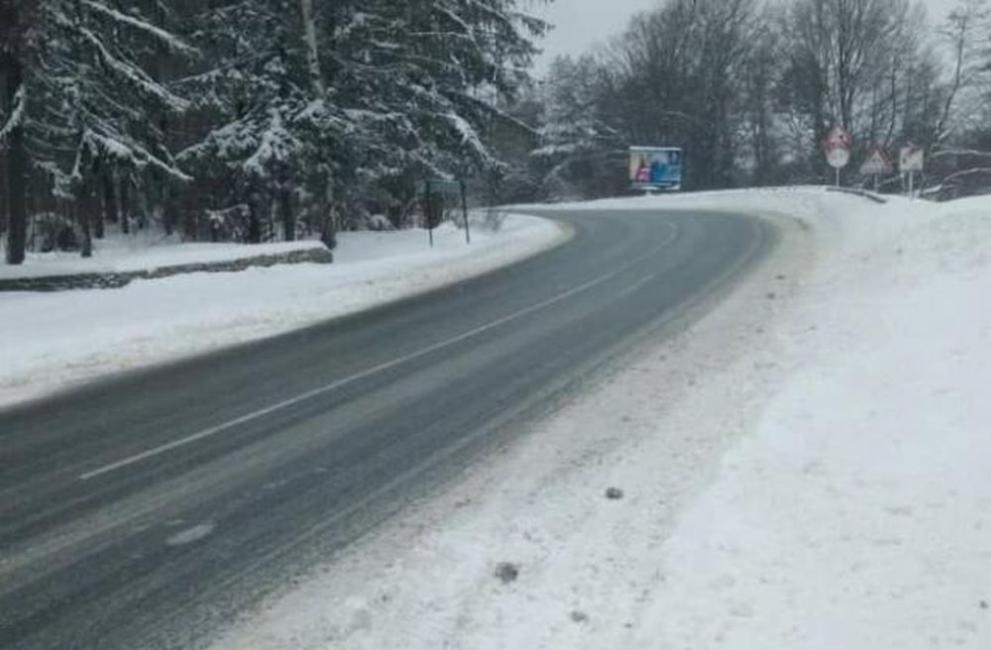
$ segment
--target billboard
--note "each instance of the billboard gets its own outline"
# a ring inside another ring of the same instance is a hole
[[[630,147],[630,156],[629,178],[634,189],[643,190],[680,190],[682,182],[683,160],[683,154],[682,149],[673,147]]]

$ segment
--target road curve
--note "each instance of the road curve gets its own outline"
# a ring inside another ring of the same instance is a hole
[[[418,495],[426,494],[455,471],[483,458],[482,452],[636,336],[679,314],[768,250],[773,236],[768,225],[748,217],[705,213],[615,211],[549,214],[570,224],[576,234],[565,246],[462,284],[362,314],[173,365],[123,376],[0,413],[0,647],[7,649],[119,649],[197,647],[236,616]]]

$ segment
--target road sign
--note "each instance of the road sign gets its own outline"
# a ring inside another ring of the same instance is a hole
[[[853,141],[852,135],[842,127],[836,126],[830,132],[827,136],[824,142],[824,148],[828,151],[831,149],[844,149],[848,150],[852,149]]]
[[[847,166],[850,162],[853,139],[850,133],[841,127],[837,126],[832,129],[823,142],[823,148],[829,165],[835,169],[836,173],[836,185],[840,186],[840,170]]]
[[[461,190],[461,185],[459,181],[436,178],[416,182],[416,190],[418,195],[424,195],[428,193],[445,195],[450,196],[460,196]]]
[[[827,161],[830,166],[838,170],[847,166],[850,162],[851,154],[849,149],[841,148],[835,148],[833,149],[828,149],[826,152]]]
[[[901,149],[900,154],[899,168],[902,173],[922,172],[924,168],[924,149],[913,145],[908,145]]]
[[[915,197],[915,173],[924,171],[924,149],[910,144],[900,149],[899,165],[900,173],[908,175],[908,191],[909,197]]]
[[[875,147],[860,168],[860,174],[867,176],[873,176],[888,175],[894,172],[894,168],[892,163],[884,151],[879,147]]]

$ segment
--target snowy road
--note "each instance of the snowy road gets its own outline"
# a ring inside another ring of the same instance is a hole
[[[0,648],[84,648],[191,647],[264,595],[289,587],[293,577],[446,479],[548,405],[639,334],[677,317],[770,248],[770,228],[755,219],[703,213],[631,213],[615,211],[568,216],[577,236],[558,249],[460,285],[360,315],[187,362],[94,385],[81,391],[0,414]]]

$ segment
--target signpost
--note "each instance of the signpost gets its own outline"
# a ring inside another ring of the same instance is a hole
[[[901,149],[899,160],[899,169],[902,174],[908,174],[909,180],[909,186],[908,191],[910,197],[914,197],[914,176],[916,172],[922,172],[924,168],[924,149],[910,144]]]
[[[840,171],[850,163],[853,140],[851,134],[841,127],[837,126],[832,129],[823,142],[823,147],[828,164],[835,169],[836,179],[835,183],[838,188],[840,185]]]
[[[874,180],[874,187],[875,191],[879,191],[879,176],[892,174],[894,170],[893,164],[885,152],[881,147],[876,146],[871,151],[864,163],[861,166],[860,173],[865,176],[872,176]]]
[[[428,231],[430,246],[433,247],[433,230],[443,219],[445,200],[460,200],[467,244],[471,244],[467,204],[466,182],[443,179],[428,179],[423,181],[419,181],[416,188],[423,201],[422,205]]]

